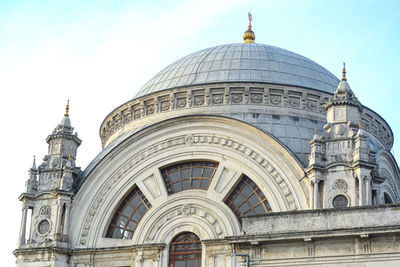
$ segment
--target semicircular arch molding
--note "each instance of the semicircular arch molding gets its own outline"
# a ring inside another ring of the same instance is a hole
[[[274,212],[308,208],[307,188],[302,180],[304,176],[303,169],[291,153],[272,136],[246,123],[234,119],[214,116],[189,116],[176,118],[153,125],[134,134],[122,142],[106,155],[87,176],[76,196],[71,214],[74,229],[81,229],[71,238],[74,244],[82,246],[96,246],[98,241],[103,236],[106,222],[105,218],[110,218],[121,198],[136,183],[154,207],[149,211],[164,203],[169,199],[159,171],[161,167],[176,162],[187,160],[212,160],[220,163],[216,175],[219,179],[213,179],[205,197],[223,202],[224,198],[242,174],[249,176],[260,188],[267,198]],[[223,176],[225,181],[221,182]],[[131,241],[125,240],[127,244]]]
[[[386,191],[390,196],[395,203],[400,202],[400,195],[398,194],[400,187],[400,174],[398,166],[393,156],[388,151],[382,150],[377,154],[376,159],[379,168],[379,172],[380,176],[387,178],[381,185]]]

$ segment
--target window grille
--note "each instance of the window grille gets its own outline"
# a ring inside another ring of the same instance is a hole
[[[239,183],[225,201],[225,202],[232,210],[235,214],[241,223],[243,216],[247,215],[264,214],[271,212],[271,208],[266,198],[258,186],[247,176],[243,176]]]
[[[188,232],[184,232],[175,237],[170,244],[169,257],[169,267],[201,267],[201,262],[202,244],[199,238],[195,234]]]
[[[131,239],[138,224],[144,215],[151,207],[150,203],[143,194],[140,189],[136,186],[122,202],[117,210],[114,215],[112,219],[107,232],[106,237],[114,238],[127,239]]]
[[[203,161],[196,161],[192,162],[185,162],[173,165],[162,169],[161,172],[169,195],[182,191],[192,189],[200,189],[207,190],[216,171],[218,164],[213,162]]]

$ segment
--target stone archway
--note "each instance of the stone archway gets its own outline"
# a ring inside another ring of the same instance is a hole
[[[214,218],[225,223],[219,226],[222,230],[222,236],[239,235],[240,227],[233,213],[223,203],[224,198],[242,174],[249,176],[261,189],[271,203],[272,211],[284,211],[308,208],[306,185],[302,185],[304,173],[300,165],[290,152],[272,136],[244,122],[228,118],[213,116],[191,116],[171,119],[151,126],[131,135],[116,146],[91,169],[86,171],[87,175],[74,201],[74,208],[71,213],[74,227],[81,229],[72,235],[73,244],[93,247],[115,245],[132,245],[147,242],[166,242],[167,238],[160,235],[151,237],[151,227],[158,224],[154,216],[155,211],[172,212],[172,207],[168,208],[169,203],[178,202],[185,198],[183,192],[179,197],[168,196],[158,169],[165,165],[186,160],[201,159],[220,162],[217,172],[217,177],[206,192],[196,192],[199,202],[189,203],[190,207],[190,217],[198,216],[196,220],[201,221],[202,207],[210,207],[210,203],[199,205],[201,201],[210,201],[218,212]],[[110,218],[122,195],[126,194],[134,184],[138,185],[154,207],[143,218],[143,223],[140,223],[143,234],[135,234],[132,240],[108,240],[104,237],[108,221],[103,218]],[[208,239],[220,237],[216,228],[209,227]],[[174,233],[173,228],[164,231]],[[190,222],[185,225],[190,229]],[[208,221],[205,217],[204,224]]]

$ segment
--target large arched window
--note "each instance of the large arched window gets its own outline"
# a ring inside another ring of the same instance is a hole
[[[225,202],[232,210],[235,214],[241,223],[242,217],[246,215],[264,214],[271,211],[270,205],[262,192],[256,184],[247,176],[243,176],[239,183],[225,201]]]
[[[185,190],[194,189],[200,189],[207,190],[218,166],[218,164],[214,162],[202,161],[194,161],[192,162],[185,162],[177,164],[161,169],[162,176],[163,178],[169,195]]]
[[[144,215],[151,206],[150,202],[146,198],[138,187],[136,186],[122,202],[117,210],[114,215],[112,219],[107,232],[106,237],[114,238],[129,239],[133,237],[133,234],[139,222]]]
[[[170,244],[169,257],[169,267],[201,267],[201,261],[202,245],[200,240],[195,234],[188,232],[184,232],[175,237]]]

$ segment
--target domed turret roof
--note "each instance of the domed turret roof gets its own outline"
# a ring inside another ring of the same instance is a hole
[[[323,91],[333,93],[339,83],[339,79],[323,67],[311,60],[295,53],[277,47],[255,43],[238,43],[236,44],[229,44],[208,48],[194,53],[180,59],[165,68],[145,84],[135,96],[138,97],[159,91],[172,88],[185,86],[227,82],[249,82],[278,84],[304,87]]]

